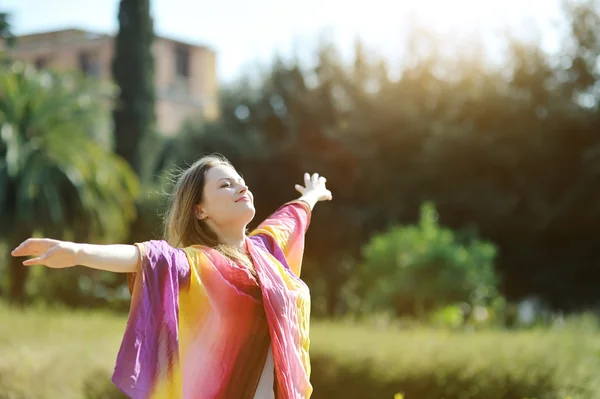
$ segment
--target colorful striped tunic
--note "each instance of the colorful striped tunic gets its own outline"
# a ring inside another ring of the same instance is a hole
[[[245,267],[237,264],[211,248],[200,246],[193,246],[181,249],[171,247],[165,241],[150,241],[138,244],[141,254],[137,272],[130,275],[131,303],[129,316],[112,379],[116,386],[131,398],[236,399],[308,399],[311,395],[309,349],[310,296],[308,288],[299,278],[304,248],[304,236],[310,221],[310,207],[302,201],[293,201],[280,208],[247,237],[246,245],[259,280]]]

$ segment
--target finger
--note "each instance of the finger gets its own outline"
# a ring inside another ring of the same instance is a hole
[[[44,252],[49,248],[57,244],[58,242],[57,240],[41,238],[29,238],[23,242],[11,252],[11,255],[16,256],[24,256],[39,255]]]
[[[45,260],[40,257],[36,257],[38,258],[29,259],[22,262],[22,263],[24,266],[41,265],[45,265]]]
[[[318,180],[319,182],[324,184],[325,182],[326,184],[327,179],[325,178],[326,177],[320,176]]]
[[[11,251],[11,255],[16,256],[22,251],[24,246],[26,245],[27,241],[28,240],[25,240]]]
[[[320,176],[316,173],[315,172],[312,176],[312,182],[316,184],[318,181],[318,177]]]
[[[36,245],[36,244],[39,239],[37,239],[29,238],[16,247],[11,253],[11,255],[16,256],[22,256],[33,255],[32,251]]]
[[[298,184],[296,184],[294,188],[302,194],[304,193],[304,187]]]
[[[304,181],[306,187],[310,182],[310,177],[309,173],[305,173],[304,176]]]

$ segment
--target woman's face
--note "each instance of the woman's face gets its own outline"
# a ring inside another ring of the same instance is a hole
[[[206,175],[202,202],[196,207],[196,217],[200,219],[205,219],[219,228],[226,228],[238,226],[244,227],[251,222],[255,214],[254,201],[252,193],[249,190],[241,176],[230,166],[226,164],[220,164],[209,169]]]

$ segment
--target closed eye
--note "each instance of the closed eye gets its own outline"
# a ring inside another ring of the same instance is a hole
[[[237,179],[235,180],[231,178],[221,178],[219,182],[219,188],[226,188],[232,186],[232,182],[235,181],[240,184],[243,185],[245,185],[245,181],[242,179]]]

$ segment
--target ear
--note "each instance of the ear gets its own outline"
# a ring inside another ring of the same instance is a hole
[[[195,206],[195,215],[198,220],[203,220],[207,218],[207,216],[199,204]]]

